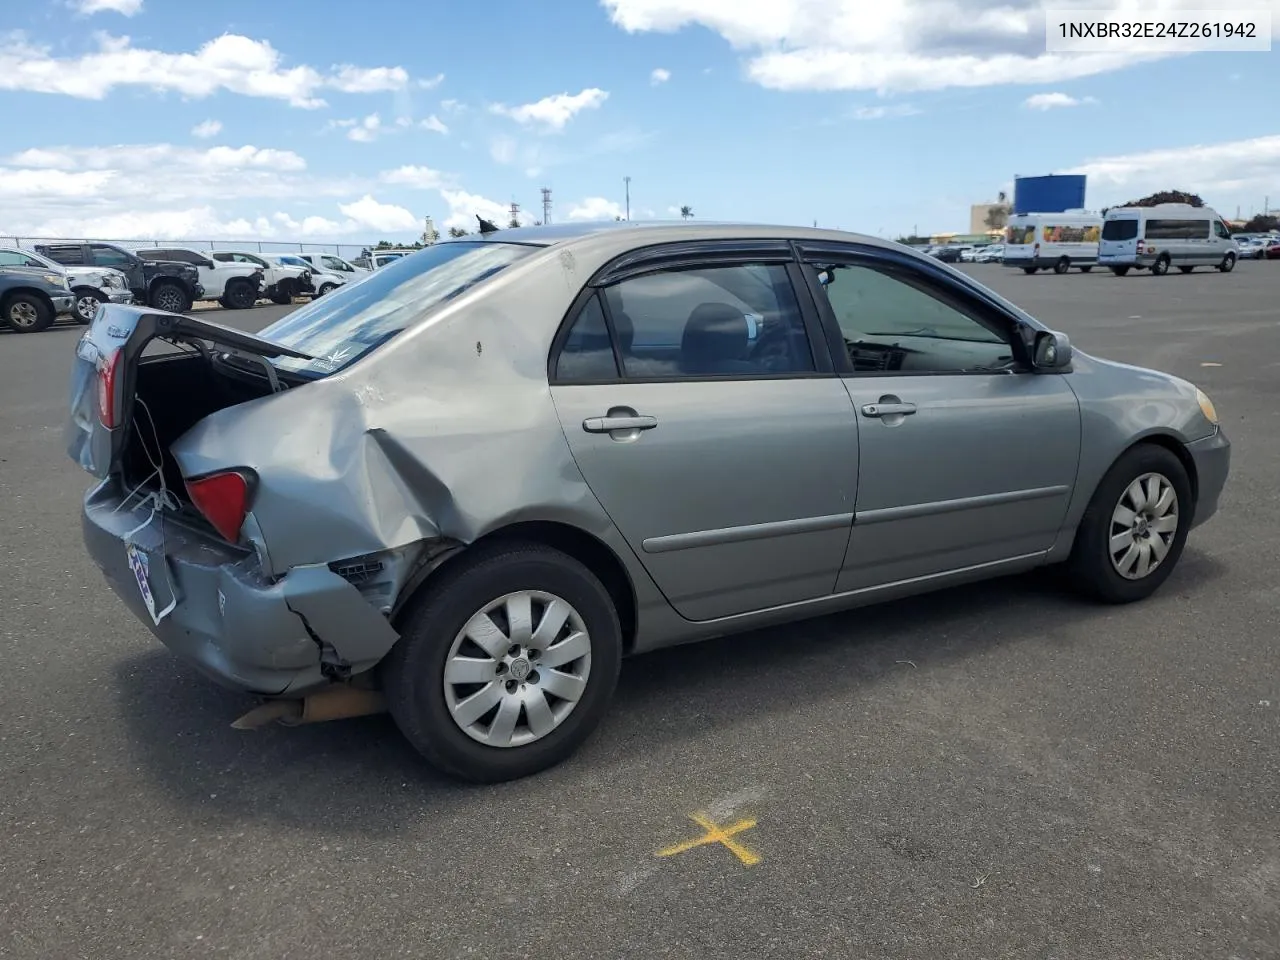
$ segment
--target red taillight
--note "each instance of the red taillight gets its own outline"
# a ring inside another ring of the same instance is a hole
[[[122,353],[118,349],[98,367],[98,411],[101,424],[108,429],[115,429],[117,425],[116,407],[115,400],[117,379]]]
[[[244,476],[236,472],[228,472],[186,481],[186,488],[194,504],[221,536],[232,543],[238,542],[240,530],[246,514],[248,486]]]

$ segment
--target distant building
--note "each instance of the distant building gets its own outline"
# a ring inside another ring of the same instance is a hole
[[[1007,204],[993,203],[984,203],[971,205],[969,230],[969,234],[986,234],[990,229],[987,224],[987,219],[991,212],[1002,207],[1007,210]]]

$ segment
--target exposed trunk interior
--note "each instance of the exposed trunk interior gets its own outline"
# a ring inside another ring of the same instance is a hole
[[[160,485],[153,460],[162,463],[165,485],[180,501],[187,502],[183,477],[169,449],[170,445],[201,420],[219,410],[267,395],[272,391],[265,376],[236,368],[195,351],[189,352],[168,352],[144,357],[137,365],[132,417],[121,463],[122,476],[129,489],[141,485],[148,489],[158,489]]]

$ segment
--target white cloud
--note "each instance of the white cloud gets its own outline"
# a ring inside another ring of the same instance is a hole
[[[347,138],[356,142],[372,142],[378,135],[382,128],[381,120],[378,114],[374,113],[367,116],[357,123],[343,124],[350,127]]]
[[[1202,144],[1099,157],[1061,172],[1087,174],[1090,206],[1096,207],[1125,202],[1160,190],[1179,189],[1199,194],[1211,205],[1218,205],[1221,212],[1233,211],[1236,204],[1246,207],[1256,203],[1269,190],[1274,194],[1274,185],[1280,178],[1280,134],[1216,144]]]
[[[1116,70],[1140,62],[1163,58],[1159,53],[1052,54],[1045,52],[1045,9],[1075,5],[1092,9],[1137,9],[1133,0],[978,0],[771,0],[766,3],[745,3],[738,0],[601,0],[615,25],[628,32],[670,33],[697,24],[717,33],[746,57],[746,75],[758,85],[781,90],[924,90],[1016,84],[1049,84]],[[1146,0],[1140,5],[1143,15],[1171,15],[1204,7],[1204,0]],[[1280,0],[1266,0],[1264,7],[1272,11],[1272,33],[1280,29]]]
[[[885,105],[869,107],[860,107],[853,110],[850,115],[854,120],[872,120],[920,115],[921,111],[917,108],[910,105]]]
[[[193,53],[172,53],[132,46],[131,38],[97,34],[98,51],[77,57],[56,58],[47,47],[31,45],[21,34],[9,34],[0,44],[0,90],[17,90],[65,95],[82,99],[102,100],[118,87],[141,87],[164,92],[175,92],[190,98],[204,98],[223,90],[246,96],[282,100],[296,107],[313,109],[326,105],[318,95],[327,87],[345,92],[365,93],[403,89],[409,78],[402,68],[338,66],[327,74],[307,65],[285,67],[280,53],[268,42],[228,33],[202,45]]]
[[[508,206],[480,195],[461,190],[441,189],[440,194],[450,209],[448,217],[442,221],[442,228],[459,227],[474,233],[478,227],[477,214],[503,227],[508,222],[510,215]]]
[[[1095,103],[1095,99],[1091,97],[1076,98],[1062,92],[1053,92],[1032,95],[1025,100],[1024,104],[1027,108],[1042,111],[1046,111],[1058,108],[1066,108]]]
[[[602,197],[588,197],[571,207],[567,215],[570,220],[594,221],[601,220],[613,220],[624,215],[624,208],[616,202]]]
[[[72,0],[72,5],[81,15],[90,15],[101,12],[114,12],[129,17],[133,16],[142,11],[144,0]]]
[[[522,124],[538,124],[554,130],[562,130],[573,117],[584,110],[599,108],[609,96],[607,92],[598,88],[587,88],[574,95],[563,93],[549,96],[535,102],[514,107],[497,104],[490,106],[491,112],[508,117]]]
[[[196,137],[202,139],[212,138],[222,131],[224,125],[219,121],[210,119],[203,122],[192,128],[191,134]]]
[[[436,116],[433,114],[420,122],[420,126],[425,129],[444,135],[449,134],[449,128]]]
[[[417,226],[419,219],[412,212],[401,206],[379,202],[367,193],[359,200],[351,203],[339,205],[339,211],[358,226],[381,232],[393,232],[411,230]]]
[[[444,81],[445,76],[442,72],[433,77],[420,79],[418,82],[418,86],[423,89],[433,89],[438,86]]]
[[[380,178],[384,183],[426,190],[440,188],[445,181],[445,177],[441,172],[428,167],[407,165],[383,173]]]
[[[651,84],[656,86],[667,82],[671,77],[670,71],[664,68],[655,68],[651,73],[650,78]]]

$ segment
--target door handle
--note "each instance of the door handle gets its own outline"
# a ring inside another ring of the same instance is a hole
[[[902,416],[916,414],[917,408],[915,404],[904,402],[881,402],[862,405],[861,409],[863,416],[870,418],[882,418],[888,416]]]
[[[583,421],[583,428],[586,432],[597,433],[610,433],[615,431],[651,429],[657,427],[657,419],[651,416],[635,415],[633,416],[609,416],[589,418]]]

